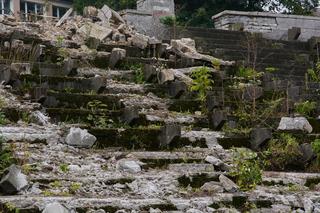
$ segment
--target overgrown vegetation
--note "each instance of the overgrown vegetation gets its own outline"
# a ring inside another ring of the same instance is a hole
[[[95,100],[87,103],[87,107],[91,112],[87,117],[87,119],[90,123],[92,125],[99,128],[107,128],[110,123],[112,123],[112,120],[108,119],[107,115],[102,111],[106,109],[107,109],[107,105],[98,100]]]
[[[317,104],[316,102],[306,101],[304,102],[296,103],[294,107],[295,108],[295,112],[300,114],[300,115],[308,117],[312,117],[312,115],[316,109],[316,104]]]
[[[290,168],[294,168],[296,163],[299,162],[299,159],[302,155],[299,145],[298,141],[295,137],[288,133],[281,133],[278,137],[271,139],[271,140],[268,144],[267,150],[264,152],[269,168],[275,170],[287,170]]]
[[[190,88],[191,91],[197,92],[198,99],[201,101],[203,111],[205,111],[206,105],[207,104],[205,104],[208,91],[212,90],[213,88],[214,82],[210,73],[210,71],[208,67],[202,66],[204,67],[194,69],[192,72],[191,76],[193,79],[193,84]]]
[[[176,22],[176,17],[174,16],[163,16],[165,17],[161,17],[160,20],[161,23],[167,26],[174,26]]]
[[[319,167],[320,163],[320,139],[316,139],[311,143],[312,147],[312,148],[317,157],[317,162],[316,162]]]
[[[4,140],[1,136],[0,139],[0,174],[2,174],[4,170],[10,166],[12,164],[16,163],[16,159],[14,157],[13,150],[9,147],[5,147],[4,142]]]
[[[320,82],[320,61],[318,61],[315,65],[315,67],[311,69],[308,69],[308,75],[311,81],[318,82]]]
[[[232,169],[230,173],[236,180],[237,184],[241,189],[245,191],[255,189],[256,185],[260,184],[262,181],[262,166],[257,154],[253,152],[246,149],[234,149],[233,152],[233,165]]]

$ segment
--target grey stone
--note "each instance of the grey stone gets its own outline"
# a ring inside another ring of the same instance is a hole
[[[141,34],[137,33],[135,33],[135,34],[131,36],[130,40],[133,46],[135,46],[141,49],[144,49],[148,47],[148,37],[145,36]]]
[[[10,69],[10,67],[3,65],[0,68],[0,81],[2,82],[9,83],[11,79],[12,75],[12,73]]]
[[[233,193],[238,191],[239,189],[239,187],[231,180],[225,176],[224,175],[220,175],[219,178],[220,183],[221,183],[224,188],[226,192],[230,192]]]
[[[290,29],[288,29],[288,40],[291,41],[298,40],[298,39],[301,34],[301,28],[299,27],[293,27]]]
[[[96,137],[90,134],[87,130],[83,130],[79,128],[76,128],[72,127],[69,132],[69,133],[66,138],[66,143],[69,145],[78,147],[83,148],[89,148],[93,146],[93,145],[96,141]]]
[[[311,144],[307,143],[305,143],[300,145],[300,150],[302,154],[302,158],[304,162],[308,162],[312,160],[316,157],[316,155],[313,150]]]
[[[42,213],[73,213],[75,212],[68,209],[68,208],[63,205],[61,205],[61,204],[57,202],[52,202],[54,203],[50,203],[46,205],[44,211],[43,209]]]
[[[313,128],[305,117],[282,117],[278,127],[278,130],[285,131],[291,131],[295,132],[297,131],[311,133],[313,130]]]
[[[270,129],[266,128],[255,128],[251,131],[250,135],[250,139],[251,147],[253,150],[257,150],[262,146],[269,140],[272,138],[272,131]]]
[[[137,173],[141,172],[142,169],[141,168],[140,164],[133,160],[122,160],[118,161],[117,165],[117,169],[120,171],[132,173]]]
[[[144,75],[144,79],[148,82],[152,80],[153,78],[157,76],[157,67],[155,65],[149,64],[145,64],[143,70]]]
[[[167,124],[161,128],[161,132],[159,136],[158,137],[161,146],[166,146],[170,145],[171,142],[177,138],[179,138],[181,135],[181,126],[174,124]]]
[[[244,91],[243,94],[243,98],[246,100],[253,101],[255,98],[255,100],[260,98],[263,94],[263,89],[262,87],[254,86],[247,86]]]
[[[22,173],[21,172],[21,168],[13,164],[8,168],[6,169],[4,174],[5,174],[2,178],[0,182],[0,186],[1,192],[7,195],[10,195],[15,194],[24,189],[28,186],[27,176]]]
[[[206,182],[201,188],[202,191],[213,193],[223,193],[224,189],[219,182],[212,181],[210,182]]]
[[[227,119],[225,112],[221,110],[216,110],[209,114],[210,117],[209,118],[211,128],[215,130],[220,130],[223,126]]]
[[[223,161],[222,161],[219,159],[213,156],[207,156],[205,159],[205,161],[214,165],[215,166],[219,167],[223,165],[224,164]]]
[[[158,73],[158,83],[160,84],[164,84],[168,82],[174,81],[175,77],[174,72],[170,69],[164,69],[159,72]]]
[[[121,121],[125,123],[130,125],[134,123],[140,118],[139,114],[139,110],[135,108],[132,108],[126,107],[123,112],[121,117]]]
[[[183,82],[179,81],[173,81],[175,82],[170,82],[168,85],[168,92],[169,96],[173,97],[174,98],[178,98],[185,93],[188,89],[187,85]]]
[[[31,71],[31,67],[30,63],[12,63],[10,69],[11,67],[11,71],[17,75],[24,74],[32,74]]]
[[[118,63],[119,61],[123,60],[126,56],[126,51],[125,49],[117,48],[113,48],[110,56],[109,65],[110,68],[114,68]]]

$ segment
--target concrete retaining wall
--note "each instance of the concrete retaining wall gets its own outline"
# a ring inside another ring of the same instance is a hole
[[[238,30],[242,27],[244,31],[254,32],[258,32],[262,33],[265,38],[280,40],[288,40],[288,30],[294,27],[301,28],[301,33],[297,40],[306,41],[314,36],[320,36],[320,17],[304,16],[290,15],[280,14],[276,14],[261,12],[249,12],[229,11],[225,11],[212,17],[215,25],[215,28],[219,29],[230,30]]]

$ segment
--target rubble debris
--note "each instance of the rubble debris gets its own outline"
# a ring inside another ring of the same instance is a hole
[[[72,213],[76,212],[68,209],[70,208],[65,207],[67,206],[61,204],[57,202],[55,202],[47,204],[45,208],[42,212],[43,213]]]
[[[78,147],[83,148],[91,148],[96,141],[97,140],[95,136],[92,135],[85,129],[76,128],[72,127],[69,132],[69,133],[66,138],[66,143],[69,145]]]
[[[56,27],[58,27],[62,25],[68,18],[72,13],[73,12],[73,8],[70,8],[62,17],[58,22],[56,25]]]
[[[7,174],[3,176],[0,182],[0,186],[1,192],[7,195],[10,195],[15,194],[27,187],[28,185],[27,177],[21,172],[21,168],[16,165],[12,164],[9,168],[8,167],[4,173]]]
[[[300,131],[310,133],[314,130],[313,129],[308,120],[304,117],[292,117],[294,118],[288,117],[282,117],[278,127],[278,130],[285,131]]]

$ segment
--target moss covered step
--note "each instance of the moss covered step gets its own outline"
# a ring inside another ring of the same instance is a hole
[[[91,78],[77,77],[54,76],[48,76],[28,75],[21,75],[19,78],[22,84],[17,87],[23,90],[29,90],[36,86],[56,90],[69,91],[90,92],[88,91],[100,92],[104,90],[106,85],[106,79],[102,77],[95,77]]]
[[[96,119],[94,122],[98,119],[101,118],[105,119],[105,122],[108,122],[109,119],[117,123],[119,122],[119,119],[122,114],[123,113],[119,110],[94,110],[94,111],[87,109],[80,109],[60,108],[48,108],[47,107],[46,112],[55,122],[68,122],[66,123],[72,122],[76,122],[85,123],[89,121],[87,117],[91,115],[93,119]]]
[[[140,212],[148,212],[150,208],[157,209],[157,208],[163,211],[173,211],[178,209],[169,201],[155,198],[146,198],[138,199],[140,198],[117,197],[112,196],[112,198],[93,198],[74,196],[51,196],[46,197],[42,196],[2,196],[0,199],[1,208],[7,213],[14,213],[18,212],[29,213],[41,213],[43,209],[39,209],[39,205],[40,206],[44,207],[43,204],[48,203],[52,203],[57,202],[62,204],[66,204],[67,206],[75,209],[79,213],[85,213],[92,209],[99,210],[97,209],[102,209],[107,212],[114,213],[120,210],[125,210],[123,209],[132,210],[137,210]],[[23,199],[23,202],[20,200]]]
[[[102,129],[94,128],[89,130],[89,132],[97,137],[96,148],[100,149],[114,147],[119,147],[125,149],[131,149],[142,150],[155,151],[171,149],[189,146],[199,147],[206,148],[205,140],[203,139],[192,141],[188,138],[180,137],[178,131],[168,130],[173,128],[169,126],[142,126],[137,128],[116,128]]]
[[[93,103],[94,102],[99,103],[104,105],[104,108],[111,110],[114,110],[123,108],[123,106],[120,101],[124,97],[120,95],[108,94],[100,94],[92,93],[94,94],[86,93],[76,93],[62,92],[49,90],[47,93],[47,97],[44,103],[45,108],[46,107],[53,107],[76,108],[86,108],[88,107],[88,103]]]

